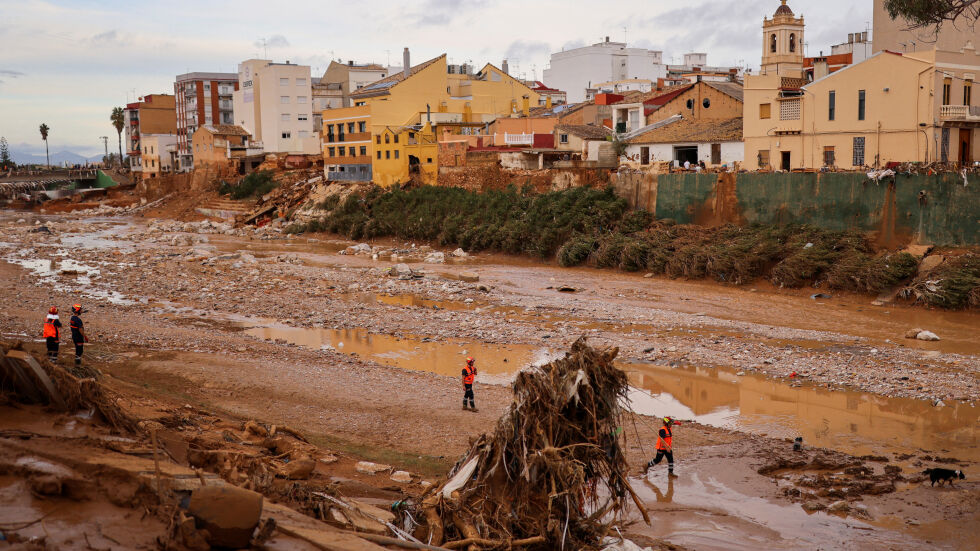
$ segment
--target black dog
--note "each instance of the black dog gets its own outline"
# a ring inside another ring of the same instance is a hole
[[[933,487],[938,480],[942,486],[944,482],[948,482],[952,487],[953,483],[953,480],[957,478],[961,479],[965,479],[965,474],[961,471],[942,468],[931,468],[923,471],[923,474],[929,475]]]

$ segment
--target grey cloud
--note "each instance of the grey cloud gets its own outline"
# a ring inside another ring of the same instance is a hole
[[[575,40],[569,41],[562,45],[562,50],[568,50],[586,46],[585,40],[579,39]]]
[[[456,18],[495,4],[495,0],[425,0],[414,9],[406,13],[406,17],[416,25],[425,26],[435,26],[448,24]]]
[[[538,56],[547,56],[551,53],[551,48],[547,43],[539,41],[530,41],[518,40],[510,44],[505,52],[505,58],[511,60],[528,61]]]
[[[290,46],[290,44],[286,37],[280,34],[275,34],[277,35],[273,35],[267,39],[265,45],[268,47],[278,48],[282,48]]]
[[[95,35],[89,38],[88,40],[91,44],[99,46],[115,45],[121,42],[116,30],[110,30]]]
[[[0,69],[0,75],[13,78],[17,78],[25,75],[25,73],[19,71],[11,70]]]

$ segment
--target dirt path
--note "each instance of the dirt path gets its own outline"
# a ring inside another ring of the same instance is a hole
[[[5,246],[0,247],[0,332],[7,338],[32,338],[39,330],[39,316],[53,303],[64,309],[80,297],[90,311],[84,318],[94,338],[85,355],[103,364],[111,385],[154,393],[198,407],[290,426],[333,448],[433,476],[443,473],[474,436],[490,429],[509,402],[506,378],[521,366],[558,352],[583,333],[594,343],[620,346],[623,361],[650,362],[667,370],[711,369],[706,378],[674,383],[654,370],[634,383],[654,398],[676,400],[704,424],[722,412],[736,416],[735,428],[747,418],[745,395],[785,402],[783,389],[745,394],[750,385],[706,386],[707,382],[754,372],[792,391],[794,403],[812,402],[809,392],[840,398],[824,412],[812,407],[794,412],[809,445],[824,433],[846,434],[854,423],[843,412],[877,406],[876,419],[888,419],[895,405],[874,406],[874,396],[946,401],[951,420],[923,427],[944,438],[885,446],[892,451],[916,448],[910,458],[889,457],[905,477],[890,494],[843,496],[865,502],[867,518],[840,520],[821,512],[798,516],[806,499],[830,506],[835,495],[784,494],[782,488],[799,487],[806,468],[775,477],[756,473],[766,456],[789,446],[768,424],[750,439],[726,429],[692,425],[681,440],[690,452],[680,461],[691,476],[675,482],[675,500],[664,501],[651,487],[644,497],[673,520],[638,532],[698,548],[715,548],[734,534],[749,534],[759,548],[786,540],[786,548],[807,548],[814,533],[852,534],[862,548],[891,542],[897,529],[921,548],[927,539],[949,548],[969,548],[976,534],[950,533],[943,523],[975,525],[979,489],[967,480],[960,493],[945,492],[941,509],[926,506],[934,496],[913,475],[951,452],[920,448],[937,442],[954,450],[976,448],[978,428],[972,405],[980,396],[980,344],[974,336],[980,317],[971,313],[943,313],[897,306],[873,307],[849,296],[813,301],[806,295],[758,287],[756,291],[584,269],[562,269],[519,259],[483,255],[446,266],[407,262],[425,277],[391,277],[392,264],[365,256],[336,254],[346,246],[326,236],[286,240],[273,232],[238,232],[198,225],[130,219],[43,218],[50,232],[30,232],[34,222],[5,214],[0,220]],[[475,354],[482,369],[477,389],[478,413],[460,411],[461,387],[455,372],[467,354]],[[649,457],[656,421],[640,416],[630,462],[640,465]],[[913,324],[941,334],[940,342],[905,341],[901,335]],[[795,519],[807,537],[793,538],[793,527],[760,520],[780,511]],[[692,536],[692,528],[706,518],[722,519],[708,536]],[[733,504],[746,499],[760,500],[757,510],[741,510]],[[458,280],[463,271],[478,272],[478,284]],[[756,415],[778,417],[786,412],[759,409]],[[969,472],[977,458],[957,457]],[[857,433],[874,439],[875,423]],[[664,414],[664,401],[644,413]],[[871,394],[831,392],[843,387]],[[558,292],[560,285],[577,289],[572,293]],[[857,450],[846,438],[838,446]],[[391,249],[402,243],[378,243]]]

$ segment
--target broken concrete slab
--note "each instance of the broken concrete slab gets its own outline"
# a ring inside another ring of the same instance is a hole
[[[403,483],[412,483],[412,478],[411,474],[405,471],[395,471],[390,477],[390,479],[396,482]]]
[[[209,532],[208,541],[211,545],[236,548],[248,547],[253,533],[261,517],[263,501],[263,496],[259,493],[228,485],[202,487],[192,492],[188,510],[197,520],[197,526]]]
[[[465,282],[478,282],[480,278],[479,274],[469,271],[465,271],[458,274],[458,280]]]
[[[355,466],[355,470],[361,473],[374,475],[379,472],[391,470],[392,466],[388,465],[380,464],[366,461],[360,461]]]

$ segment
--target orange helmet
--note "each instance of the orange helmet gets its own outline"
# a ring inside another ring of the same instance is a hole
[[[74,304],[72,307],[72,312],[75,313],[81,313],[82,311],[82,306],[79,304]]]
[[[475,359],[472,357],[467,357],[466,360],[467,365],[472,365],[475,363]]]
[[[667,416],[663,417],[663,424],[667,425],[671,423],[672,422],[672,418],[670,416]]]
[[[53,306],[49,309],[49,314],[58,314],[58,310],[57,307]]]

